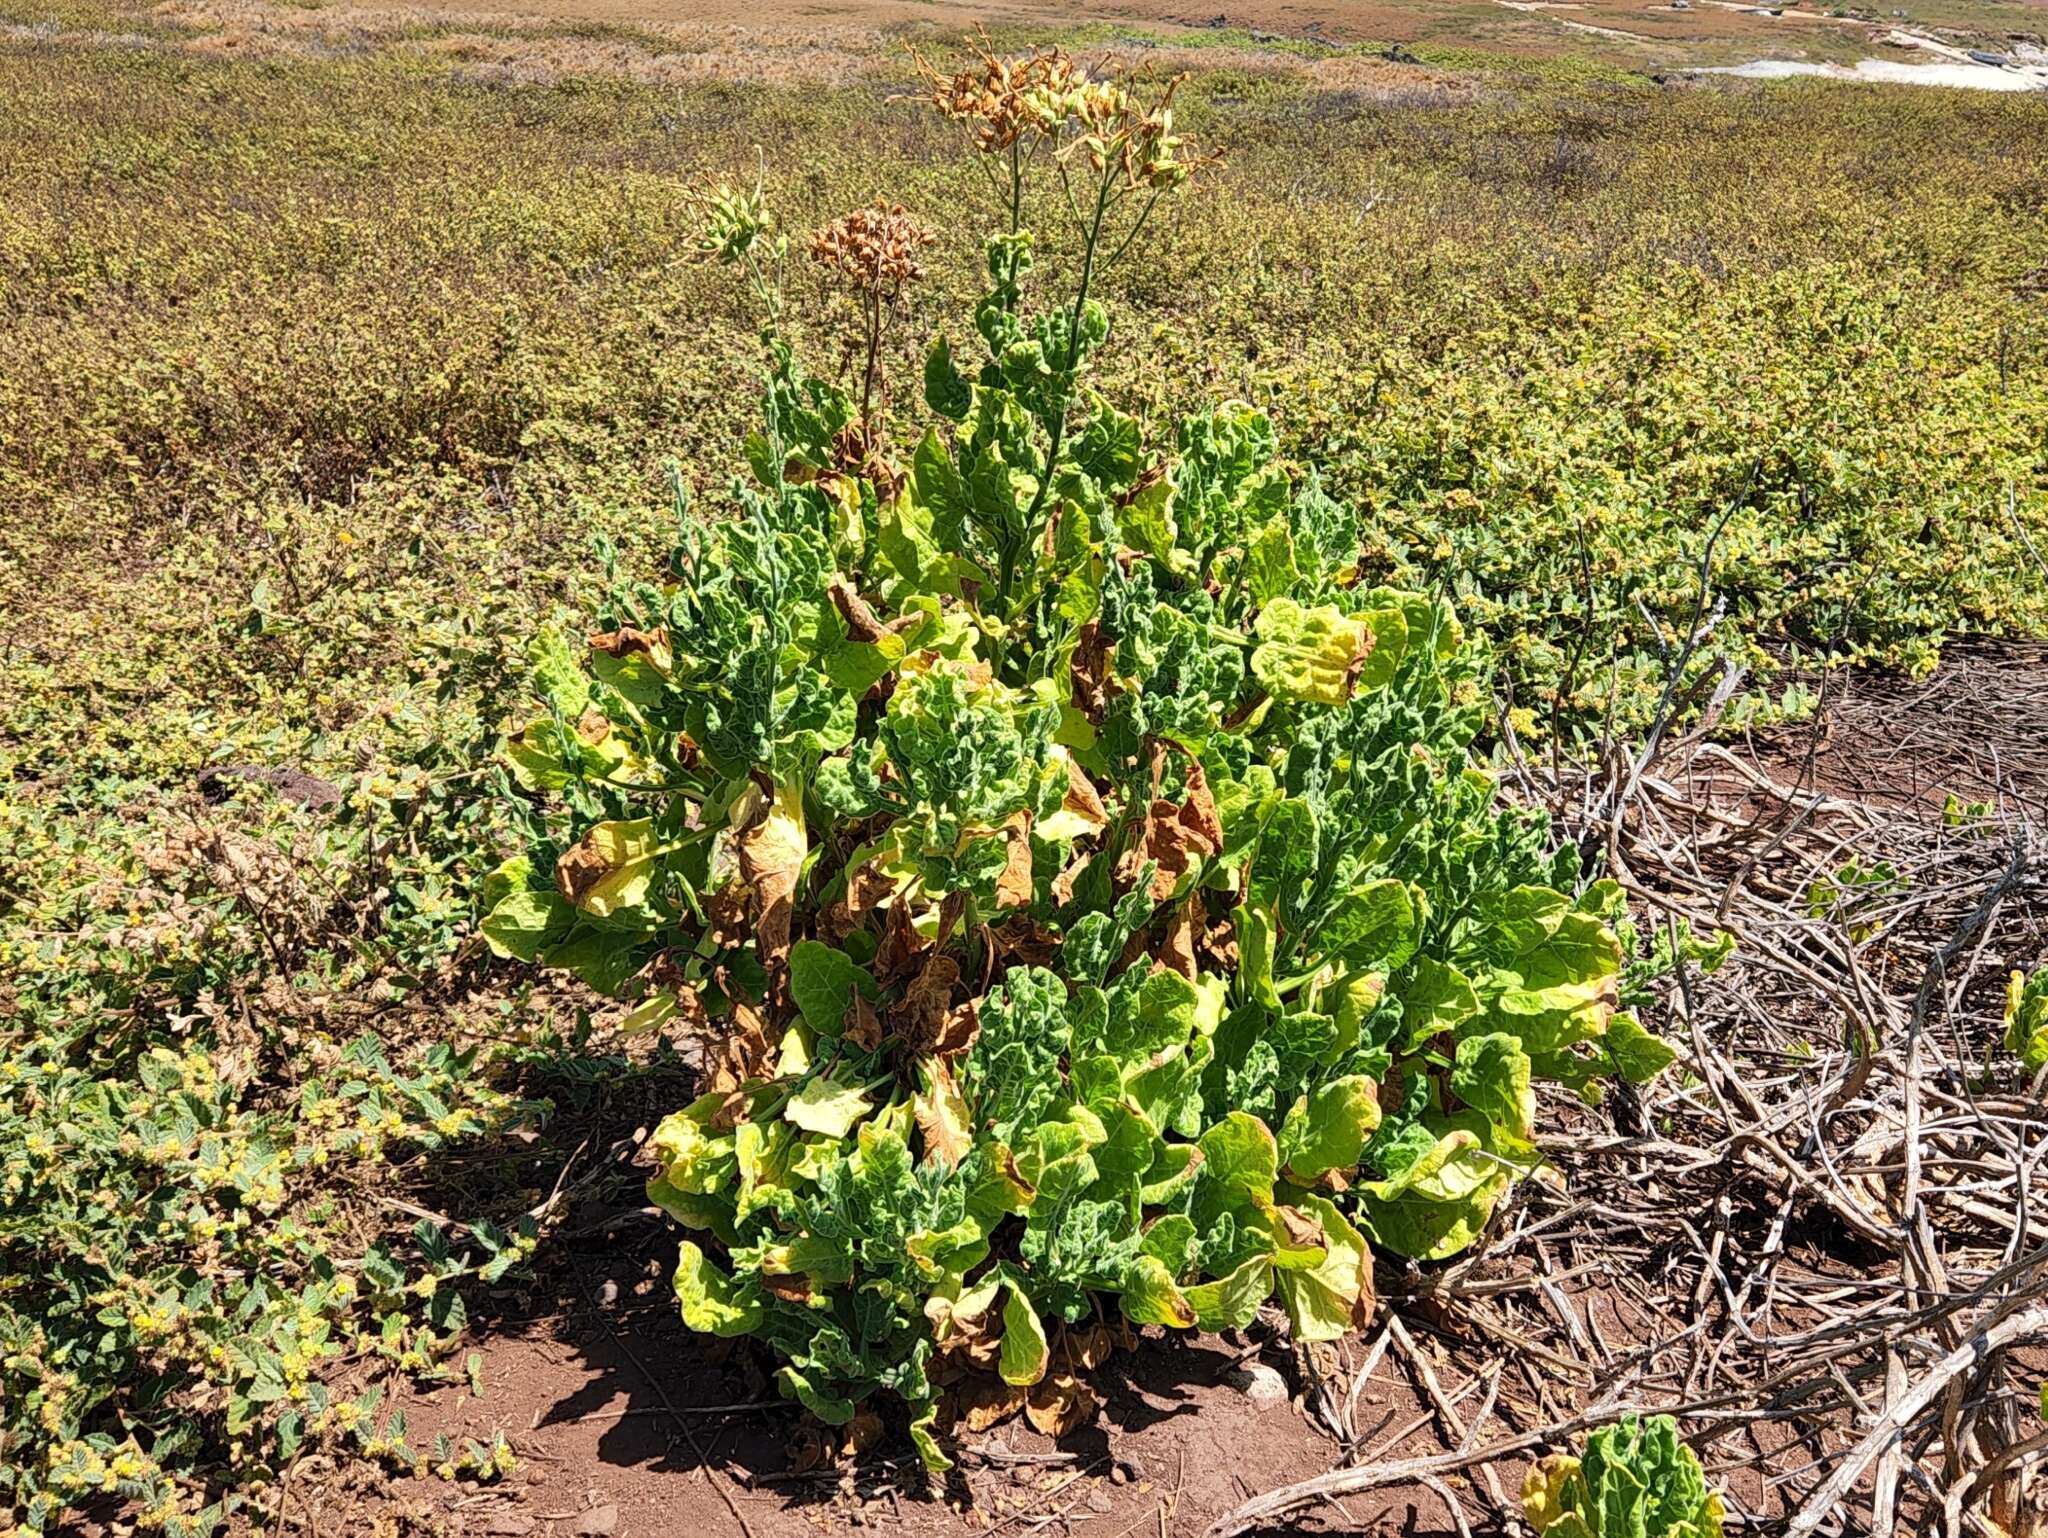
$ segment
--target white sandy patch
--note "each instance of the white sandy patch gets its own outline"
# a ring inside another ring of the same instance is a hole
[[[1970,63],[1910,64],[1896,61],[1871,58],[1857,61],[1853,68],[1835,64],[1787,60],[1757,60],[1740,66],[1696,69],[1690,73],[1721,74],[1750,79],[1773,79],[1800,76],[1815,76],[1856,81],[1956,87],[2012,92],[2048,90],[2048,78],[2033,70],[2021,70]]]

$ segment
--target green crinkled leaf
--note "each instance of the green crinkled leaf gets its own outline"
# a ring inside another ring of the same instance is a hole
[[[766,1313],[759,1291],[747,1283],[733,1279],[706,1258],[700,1247],[687,1239],[681,1244],[674,1284],[684,1323],[693,1331],[724,1337],[746,1335],[760,1328]]]
[[[1281,1007],[1274,980],[1274,921],[1270,912],[1261,905],[1246,903],[1236,908],[1233,918],[1239,949],[1240,984],[1248,997],[1268,1010],[1277,1013]]]
[[[2031,1075],[2048,1063],[2048,968],[2042,968],[2029,975],[2017,970],[2011,972],[2008,983],[2004,1018],[2006,1047],[2018,1057],[2022,1067]]]
[[[574,928],[565,940],[550,945],[541,958],[546,965],[572,973],[600,993],[613,996],[631,979],[644,963],[640,934],[587,926]]]
[[[1050,1347],[1038,1314],[1022,1287],[1012,1282],[1008,1287],[1002,1313],[1003,1329],[998,1358],[998,1372],[1003,1381],[1019,1387],[1038,1383],[1044,1376],[1050,1361]]]
[[[1118,521],[1124,542],[1128,547],[1170,564],[1174,553],[1176,529],[1171,511],[1172,486],[1169,480],[1161,479],[1141,487],[1133,498],[1118,511]]]
[[[1262,1202],[1270,1202],[1279,1167],[1278,1148],[1272,1132],[1257,1117],[1235,1110],[1204,1134],[1198,1145],[1203,1156],[1202,1177],[1205,1183]]]
[[[533,963],[544,949],[567,933],[574,920],[574,910],[555,893],[523,890],[508,893],[488,913],[478,926],[493,954],[501,958]]]
[[[1199,1151],[1195,1146],[1183,1143],[1165,1143],[1159,1149],[1142,1188],[1142,1201],[1149,1206],[1157,1206],[1168,1202],[1195,1177],[1201,1167]]]
[[[827,1425],[844,1425],[851,1421],[855,1413],[855,1406],[850,1399],[823,1391],[814,1384],[812,1377],[789,1364],[785,1364],[777,1372],[778,1384],[787,1395],[796,1399],[820,1421]]]
[[[1342,958],[1355,965],[1398,967],[1414,952],[1418,916],[1407,884],[1391,878],[1367,883],[1344,894],[1315,934],[1315,942],[1325,955]]]
[[[1525,1515],[1542,1538],[1719,1538],[1725,1521],[1723,1501],[1708,1485],[1696,1455],[1678,1439],[1675,1421],[1669,1415],[1645,1418],[1629,1415],[1588,1435],[1583,1456],[1553,1455],[1538,1462],[1524,1490]]]
[[[942,416],[958,421],[966,417],[973,403],[972,387],[954,366],[948,341],[942,334],[934,337],[927,351],[923,371],[925,399],[930,408]]]
[[[1483,1113],[1494,1126],[1525,1143],[1533,1137],[1536,1101],[1531,1084],[1531,1061],[1517,1039],[1502,1032],[1467,1037],[1458,1042],[1449,1081],[1450,1090],[1465,1104]]]
[[[1396,607],[1368,610],[1354,617],[1365,625],[1373,637],[1373,643],[1357,676],[1356,687],[1360,692],[1379,690],[1389,685],[1394,679],[1408,649],[1409,625],[1403,609]]]
[[[1197,1313],[1176,1283],[1167,1266],[1153,1254],[1140,1254],[1125,1271],[1119,1295],[1119,1306],[1125,1317],[1137,1324],[1153,1324],[1180,1329],[1192,1328],[1197,1322]]]
[[[1437,1034],[1451,1032],[1479,1014],[1482,1005],[1472,983],[1456,966],[1427,956],[1416,956],[1409,969],[1407,980],[1399,995],[1403,1007],[1407,1042],[1412,1047]]]
[[[1602,1041],[1607,1057],[1625,1079],[1637,1085],[1650,1083],[1680,1055],[1675,1047],[1646,1029],[1632,1013],[1622,1013],[1614,1016]]]
[[[836,687],[855,699],[865,695],[879,681],[903,662],[907,649],[903,635],[886,632],[872,642],[857,641],[843,636],[835,640],[819,659],[820,668]]]
[[[1291,592],[1299,583],[1300,575],[1295,562],[1292,536],[1285,522],[1276,522],[1261,530],[1252,540],[1244,557],[1246,587],[1256,604],[1263,606]]]
[[[1256,1318],[1260,1307],[1273,1290],[1274,1271],[1270,1257],[1256,1256],[1246,1260],[1224,1277],[1184,1289],[1184,1296],[1195,1312],[1197,1325],[1201,1330],[1214,1331],[1243,1328]]]
[[[1371,1255],[1363,1235],[1328,1199],[1311,1194],[1296,1196],[1295,1203],[1321,1225],[1325,1237],[1324,1254],[1313,1266],[1277,1269],[1274,1277],[1295,1338],[1305,1342],[1337,1339],[1369,1324],[1374,1301]]]
[[[803,939],[792,947],[789,959],[790,993],[807,1025],[824,1036],[838,1036],[866,974],[844,951],[815,940]]]
[[[584,670],[584,650],[557,625],[550,624],[537,631],[529,645],[528,652],[535,692],[545,700],[560,717],[574,724],[590,703],[589,682]]]
[[[1254,628],[1259,642],[1251,656],[1251,672],[1258,682],[1276,698],[1332,705],[1343,705],[1356,691],[1359,671],[1363,667],[1370,634],[1368,626],[1328,605],[1306,608],[1291,598],[1278,598],[1261,609]]]
[[[1374,1241],[1394,1253],[1420,1260],[1443,1259],[1468,1247],[1481,1233],[1508,1178],[1504,1164],[1488,1154],[1478,1133],[1459,1126],[1440,1133],[1428,1151],[1391,1178],[1355,1186],[1361,1225]]]
[[[866,1088],[858,1083],[844,1082],[824,1074],[807,1079],[791,1096],[784,1110],[785,1119],[802,1130],[834,1138],[842,1138],[874,1108]]]
[[[1373,1082],[1361,1076],[1353,1075],[1330,1080],[1298,1098],[1286,1117],[1279,1139],[1279,1156],[1289,1178],[1308,1184],[1331,1170],[1348,1171],[1356,1166],[1365,1143],[1380,1124],[1380,1110]]]
[[[1140,426],[1137,418],[1117,410],[1097,396],[1092,403],[1092,413],[1074,449],[1076,467],[1095,481],[1103,491],[1113,493],[1122,491],[1136,481],[1142,468]]]
[[[1182,1275],[1189,1263],[1194,1249],[1196,1234],[1192,1220],[1183,1213],[1167,1213],[1152,1221],[1144,1232],[1141,1241],[1142,1252],[1158,1259],[1172,1276]]]
[[[935,1429],[938,1407],[935,1401],[913,1418],[909,1425],[909,1434],[923,1466],[929,1473],[942,1474],[954,1467],[954,1462],[946,1454],[939,1443]]]

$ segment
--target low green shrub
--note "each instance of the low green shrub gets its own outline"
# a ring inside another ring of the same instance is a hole
[[[1678,1440],[1675,1420],[1667,1414],[1644,1419],[1631,1415],[1588,1435],[1583,1458],[1556,1454],[1537,1461],[1524,1483],[1523,1510],[1540,1538],[1719,1538],[1725,1521],[1722,1497],[1708,1487],[1697,1454]]]
[[[1332,1339],[1372,1316],[1372,1247],[1426,1261],[1471,1245],[1509,1185],[1538,1165],[1536,1083],[1652,1077],[1673,1053],[1621,1011],[1620,892],[1550,849],[1543,818],[1507,807],[1468,748],[1484,716],[1483,654],[1442,598],[1361,582],[1359,522],[1280,455],[1265,415],[1234,404],[1182,418],[1165,446],[1083,382],[1111,322],[1092,292],[1103,266],[1142,249],[1148,212],[1198,164],[1169,113],[1047,54],[932,81],[941,111],[970,121],[1008,221],[991,239],[970,365],[943,335],[927,351],[923,395],[936,420],[901,462],[875,365],[926,236],[901,208],[863,209],[812,242],[849,297],[858,394],[804,372],[777,321],[786,253],[757,195],[721,193],[702,249],[748,271],[769,316],[763,420],[719,518],[678,510],[678,543],[659,581],[619,580],[586,647],[551,629],[533,647],[541,711],[509,733],[506,756],[549,835],[492,876],[484,932],[501,954],[565,969],[634,1003],[632,1023],[702,1034],[710,1083],[656,1131],[653,1197],[688,1228],[675,1285],[691,1328],[769,1341],[786,1391],[828,1423],[847,1423],[878,1389],[900,1397],[927,1465],[943,1469],[945,1422],[969,1402],[1064,1427],[1092,1403],[1081,1374],[1101,1356],[1103,1310],[1169,1329],[1241,1327],[1276,1295],[1299,1339]],[[1055,167],[1076,222],[1069,293],[1036,305],[1024,188]]]

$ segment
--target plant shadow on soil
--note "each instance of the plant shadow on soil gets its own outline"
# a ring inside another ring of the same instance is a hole
[[[439,1434],[486,1444],[502,1430],[520,1463],[500,1485],[450,1484],[424,1474],[394,1481],[372,1504],[422,1532],[487,1535],[610,1533],[617,1538],[743,1531],[759,1538],[872,1529],[912,1534],[1030,1532],[1046,1525],[1105,1538],[1194,1534],[1253,1494],[1327,1471],[1340,1451],[1287,1401],[1263,1409],[1228,1379],[1244,1364],[1262,1359],[1300,1389],[1286,1350],[1247,1336],[1170,1337],[1152,1330],[1093,1376],[1101,1411],[1058,1442],[1016,1418],[986,1433],[957,1435],[958,1469],[928,1481],[910,1453],[901,1415],[888,1413],[881,1445],[851,1464],[834,1460],[798,1407],[775,1394],[772,1357],[758,1342],[697,1336],[680,1323],[669,1284],[679,1230],[643,1209],[623,1207],[610,1216],[570,1215],[576,1242],[559,1246],[531,1285],[483,1300],[472,1316],[471,1345],[481,1356],[482,1398],[463,1383],[409,1390],[405,1400],[414,1446],[426,1454]],[[1319,1526],[1436,1538],[1454,1533],[1449,1512],[1426,1491],[1352,1501]],[[1384,1367],[1362,1402],[1361,1424],[1406,1424],[1421,1404],[1399,1375]],[[1413,1451],[1439,1450],[1425,1431]]]

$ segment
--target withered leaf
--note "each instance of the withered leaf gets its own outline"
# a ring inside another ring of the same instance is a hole
[[[1162,799],[1151,802],[1143,827],[1141,841],[1126,851],[1117,869],[1120,880],[1133,881],[1148,859],[1157,865],[1148,893],[1155,902],[1171,899],[1182,877],[1200,861],[1220,851],[1220,842],[1211,842],[1201,824],[1199,812],[1184,816],[1184,808]]]
[[[587,835],[584,839],[563,853],[558,859],[555,873],[557,890],[565,902],[575,905],[612,870],[612,864],[594,842],[594,835]]]
[[[984,1431],[1014,1416],[1026,1406],[1027,1393],[1024,1388],[1007,1384],[997,1378],[976,1377],[963,1382],[956,1393],[958,1422],[971,1434]]]
[[[1224,833],[1214,798],[1206,778],[1206,772],[1198,759],[1182,745],[1174,743],[1174,747],[1185,759],[1186,800],[1181,808],[1180,821],[1205,844],[1204,854],[1212,856],[1221,851],[1224,843]]]
[[[1191,980],[1197,979],[1199,971],[1196,950],[1196,937],[1204,932],[1206,917],[1199,892],[1191,891],[1186,900],[1175,908],[1170,918],[1164,939],[1155,958],[1155,967],[1176,972]]]
[[[1054,903],[1061,908],[1073,902],[1075,889],[1081,876],[1090,863],[1092,856],[1080,853],[1051,883],[1051,893]]]
[[[871,1051],[880,1046],[883,1033],[880,1020],[867,998],[856,989],[851,1003],[844,1018],[843,1029],[846,1038],[861,1049]]]
[[[874,643],[886,632],[872,610],[853,587],[842,577],[836,574],[828,581],[827,592],[845,622],[849,637],[855,642]]]
[[[1098,1322],[1084,1327],[1069,1327],[1062,1332],[1055,1350],[1056,1357],[1073,1373],[1078,1374],[1095,1371],[1107,1360],[1116,1343],[1115,1336],[1107,1326]]]
[[[917,930],[907,903],[900,898],[889,905],[884,923],[884,932],[875,960],[876,971],[884,980],[899,977],[908,972],[911,964],[919,954],[930,948],[931,942]]]
[[[1069,755],[1066,760],[1069,784],[1063,800],[1063,809],[1082,817],[1099,829],[1108,825],[1108,815],[1100,794],[1079,764]]]
[[[1090,620],[1080,629],[1071,660],[1071,697],[1074,707],[1094,723],[1100,725],[1110,679],[1110,660],[1111,646],[1104,636],[1098,620]]]
[[[885,1432],[881,1416],[870,1406],[862,1406],[846,1424],[842,1432],[842,1458],[851,1461],[864,1456],[879,1447],[885,1439]]]
[[[1007,960],[1027,965],[1046,965],[1051,961],[1060,942],[1058,935],[1045,925],[1023,915],[1013,915],[1000,925],[992,926],[987,932],[999,956]]]
[[[818,1469],[829,1460],[826,1432],[820,1425],[806,1418],[797,1428],[789,1444],[788,1457],[791,1471],[800,1473]]]
[[[973,1141],[967,1105],[949,1064],[944,1058],[931,1058],[920,1066],[923,1085],[914,1099],[914,1113],[926,1155],[950,1167],[956,1165],[972,1151]]]
[[[749,1083],[765,1078],[774,1050],[765,1021],[757,1009],[743,1003],[734,1006],[731,1030],[718,1042],[714,1060],[709,1066],[709,1086],[714,1091],[730,1093]]]
[[[1272,1209],[1279,1221],[1290,1245],[1295,1248],[1327,1245],[1327,1235],[1321,1223],[1315,1217],[1292,1206],[1278,1205]]]
[[[899,1032],[914,1048],[926,1049],[939,1038],[946,1017],[952,1006],[952,993],[960,978],[959,963],[951,957],[934,953],[908,988],[896,1012]]]
[[[898,883],[883,870],[880,857],[870,857],[848,874],[846,904],[854,915],[863,916],[877,909],[895,892]]]
[[[1029,1423],[1042,1434],[1058,1439],[1064,1437],[1091,1420],[1096,1413],[1098,1402],[1092,1388],[1072,1374],[1062,1373],[1046,1377],[1030,1389],[1026,1409]]]
[[[1033,867],[1030,833],[1031,817],[1029,810],[1020,810],[1008,819],[1000,830],[1007,846],[1005,867],[996,880],[996,904],[999,909],[1029,908],[1034,896]]]
[[[629,626],[622,626],[612,631],[591,631],[586,638],[591,649],[615,658],[637,655],[645,656],[659,671],[666,672],[670,669],[672,657],[669,637],[665,627],[644,630]]]
[[[772,969],[784,963],[790,950],[794,895],[809,845],[799,810],[792,809],[793,796],[757,782],[750,794],[757,800],[751,816],[742,823],[734,844],[742,877],[753,894],[756,946],[763,965]]]

